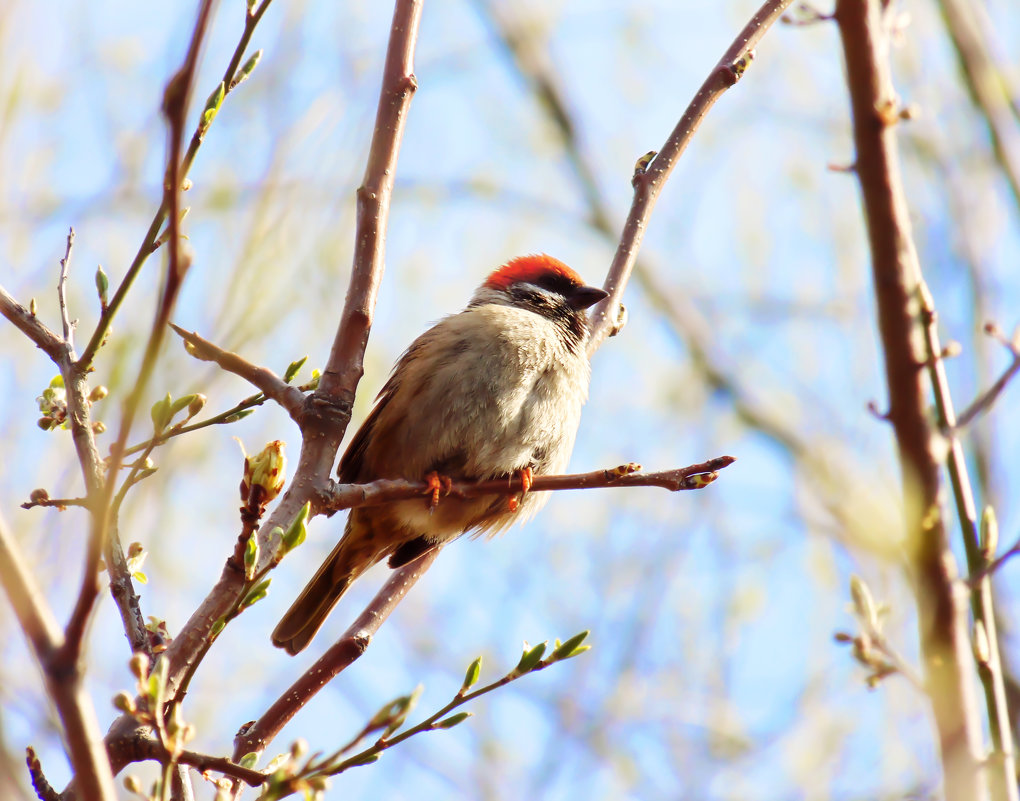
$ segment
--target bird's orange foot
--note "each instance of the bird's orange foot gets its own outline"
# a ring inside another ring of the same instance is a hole
[[[527,467],[519,472],[522,484],[522,490],[519,498],[515,496],[511,496],[508,500],[508,510],[511,512],[516,512],[525,496],[531,489],[534,482],[534,473],[532,467]]]
[[[452,481],[449,476],[441,475],[435,471],[431,471],[424,477],[427,487],[424,494],[430,496],[429,505],[430,511],[436,508],[439,502],[440,494],[449,495],[452,489]]]

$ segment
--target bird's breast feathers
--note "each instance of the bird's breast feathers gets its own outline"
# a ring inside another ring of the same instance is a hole
[[[561,472],[568,459],[587,392],[589,369],[587,359],[559,336],[554,323],[528,311],[507,306],[483,305],[447,317],[419,337],[400,360],[393,374],[401,379],[385,386],[371,422],[375,430],[363,466],[377,477],[419,478],[431,469],[444,469],[453,477],[486,478],[533,466],[540,472]]]

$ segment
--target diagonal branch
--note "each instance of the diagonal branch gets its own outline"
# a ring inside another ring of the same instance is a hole
[[[424,574],[438,555],[442,547],[435,547],[413,562],[394,571],[382,588],[361,614],[331,647],[268,708],[258,721],[241,729],[235,739],[234,760],[239,760],[246,754],[252,752],[262,753],[289,720],[314,697],[317,692],[360,657],[367,649],[379,628],[411,588]]]
[[[1012,361],[1000,377],[995,381],[991,387],[980,395],[961,413],[956,421],[954,429],[958,430],[966,426],[978,416],[987,410],[994,404],[998,397],[1008,384],[1020,370],[1020,348],[1011,343],[1007,343],[1013,355]]]
[[[753,48],[766,32],[780,17],[793,0],[768,0],[759,9],[735,39],[705,80],[660,151],[645,165],[641,159],[633,177],[634,195],[621,238],[608,275],[603,286],[611,294],[594,308],[592,315],[593,328],[588,347],[589,354],[594,353],[614,328],[623,291],[632,271],[655,204],[671,173],[708,112],[723,93],[737,82],[753,58]]]
[[[684,343],[693,364],[713,390],[722,392],[729,397],[736,414],[743,422],[777,443],[804,464],[804,473],[812,482],[838,486],[841,498],[843,466],[833,464],[831,453],[824,454],[798,434],[791,424],[759,400],[719,351],[716,336],[702,314],[685,295],[671,291],[650,265],[638,258],[633,265],[633,276],[652,305],[662,313]],[[483,19],[490,23],[494,34],[501,41],[513,68],[534,91],[549,119],[559,129],[569,164],[587,204],[587,223],[610,241],[617,241],[616,229],[595,172],[584,153],[566,94],[548,60],[535,44],[533,35],[524,32],[501,12],[492,0],[475,0]],[[827,503],[834,515],[841,518],[846,516],[830,498]]]
[[[264,395],[274,400],[289,413],[294,420],[299,422],[304,409],[305,394],[297,388],[288,384],[271,371],[253,364],[237,354],[223,349],[193,332],[189,332],[172,323],[168,324],[189,346],[189,353],[199,360],[215,362],[218,366],[245,379],[262,391]]]
[[[121,283],[101,315],[99,322],[79,361],[84,370],[88,368],[108,335],[113,321],[138,275],[148,258],[156,249],[157,244],[161,239],[160,230],[167,219],[168,210],[165,191],[163,199],[154,216],[139,248]],[[250,9],[246,15],[244,29],[221,80],[224,87],[224,96],[229,95],[239,83],[245,68],[249,71],[255,66],[252,60],[240,68],[240,64],[256,27],[273,0],[262,0],[258,7]],[[209,127],[201,119],[194,132],[180,165],[178,178],[181,182],[186,178]]]
[[[50,357],[55,363],[60,364],[62,360],[67,358],[67,345],[61,337],[48,328],[37,316],[34,312],[19,303],[0,285],[0,313],[27,336],[33,343]]]

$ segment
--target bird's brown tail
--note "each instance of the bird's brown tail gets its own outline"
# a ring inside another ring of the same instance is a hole
[[[272,641],[275,646],[285,649],[290,655],[295,655],[305,648],[323,624],[327,616],[352,583],[373,562],[364,558],[364,554],[352,547],[349,525],[348,530],[282,618],[272,633]]]

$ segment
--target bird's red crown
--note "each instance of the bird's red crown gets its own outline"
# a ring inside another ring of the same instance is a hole
[[[511,259],[492,273],[485,282],[486,286],[495,289],[505,289],[512,284],[521,281],[534,283],[543,278],[551,275],[563,278],[578,286],[584,283],[580,276],[572,269],[560,261],[545,254],[531,254]]]

